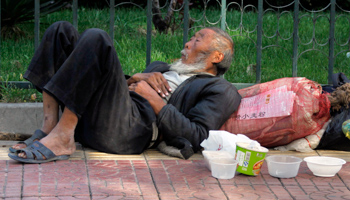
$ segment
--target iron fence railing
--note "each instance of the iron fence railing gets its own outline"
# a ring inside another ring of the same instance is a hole
[[[349,49],[349,45],[350,37],[343,43],[337,41],[335,37],[335,22],[342,17],[346,18],[350,24],[349,14],[350,12],[342,8],[335,0],[331,0],[326,6],[317,10],[309,10],[297,0],[285,5],[274,5],[267,0],[258,0],[257,5],[245,5],[243,0],[240,2],[231,2],[227,3],[226,0],[203,0],[204,9],[203,15],[197,18],[192,18],[189,6],[189,0],[185,0],[180,9],[174,11],[183,11],[183,22],[182,26],[183,32],[183,46],[187,41],[190,30],[197,28],[189,25],[190,20],[197,22],[203,26],[207,25],[218,26],[222,29],[230,32],[233,37],[245,37],[251,40],[255,46],[256,61],[255,65],[256,83],[261,83],[263,53],[266,49],[278,47],[284,49],[290,56],[292,63],[292,72],[291,76],[295,77],[298,76],[298,64],[300,57],[311,51],[320,52],[328,58],[328,83],[331,84],[331,78],[334,70],[335,60],[339,55],[343,56]],[[147,5],[146,9],[147,17],[147,25],[146,66],[151,62],[152,30],[152,0],[147,0]],[[319,43],[315,35],[316,30],[315,25],[320,18],[327,18],[329,25],[329,31],[328,40],[324,43]],[[301,20],[311,18],[313,29],[313,34],[309,42],[302,42],[299,34]],[[264,29],[264,16],[269,12],[275,13],[277,20],[276,29],[272,35],[267,35]],[[35,50],[38,46],[40,40],[39,36],[40,24],[40,0],[35,0],[34,6],[35,10],[34,22],[35,24],[34,32],[35,36]],[[281,35],[280,19],[286,15],[292,16],[292,34],[286,38]],[[220,18],[213,22],[208,19],[206,12],[208,9],[207,5],[215,1],[221,8]],[[115,15],[115,8],[122,4],[115,5],[115,0],[109,0],[109,12],[110,16],[109,27],[109,34],[113,39],[114,35]],[[256,25],[249,24],[251,28],[247,28],[243,18],[248,11],[256,13]],[[72,4],[73,14],[73,25],[78,29],[78,0],[73,0]],[[240,20],[238,24],[233,24],[227,19],[230,17],[232,9],[240,11]],[[30,85],[25,82],[11,82],[20,87],[25,88]],[[292,43],[291,47],[283,45],[283,41],[287,41]],[[273,39],[276,43],[265,42]],[[133,4],[132,1],[124,3]],[[166,5],[170,4],[167,0]],[[0,41],[0,49],[1,47],[1,39]],[[163,8],[167,7],[164,4]],[[337,46],[337,51],[334,50]]]

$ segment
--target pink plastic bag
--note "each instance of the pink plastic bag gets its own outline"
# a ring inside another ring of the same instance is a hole
[[[283,86],[283,93],[287,94],[286,91],[290,96],[277,95],[276,99],[282,98],[285,103],[291,103],[286,107],[292,108],[292,110],[282,112],[279,107],[268,107],[268,111],[277,115],[273,116],[273,114],[268,117],[252,118],[242,120],[242,115],[238,116],[238,113],[241,113],[240,108],[234,113],[231,116],[221,128],[223,130],[236,134],[244,134],[253,140],[257,140],[262,146],[269,147],[281,146],[289,143],[292,141],[306,136],[315,133],[321,129],[324,123],[330,119],[330,103],[326,95],[322,93],[322,87],[318,84],[305,78],[298,78],[282,78],[273,81],[255,85],[250,87],[239,90],[239,92],[244,99],[260,95],[262,96],[270,92],[279,93],[275,91],[279,91]],[[259,113],[259,107],[257,106],[254,111],[255,112]],[[289,102],[289,100],[293,100],[293,102]],[[295,96],[293,97],[292,92]]]

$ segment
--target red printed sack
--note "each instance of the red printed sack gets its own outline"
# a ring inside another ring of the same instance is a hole
[[[231,116],[221,128],[221,130],[225,130],[232,133],[237,134],[241,133],[247,136],[251,139],[256,140],[263,146],[268,147],[278,146],[287,144],[295,140],[309,135],[315,133],[321,129],[324,123],[330,119],[330,103],[326,95],[322,93],[322,87],[315,82],[304,78],[296,77],[298,78],[283,78],[268,82],[259,84],[239,90],[239,92],[243,98],[240,106],[236,112],[231,115]]]

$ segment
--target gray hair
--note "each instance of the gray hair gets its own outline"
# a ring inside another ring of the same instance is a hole
[[[215,63],[214,65],[216,66],[217,72],[217,76],[221,76],[222,75],[230,68],[234,51],[234,44],[232,39],[227,32],[226,32],[219,28],[215,27],[208,27],[206,28],[212,30],[215,32],[213,44],[209,52],[218,51],[224,54],[224,56],[223,60],[219,63]]]

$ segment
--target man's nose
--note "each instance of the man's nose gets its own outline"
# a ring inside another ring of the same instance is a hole
[[[185,42],[185,49],[190,49],[190,43],[189,45],[190,41],[189,40],[186,44]]]

